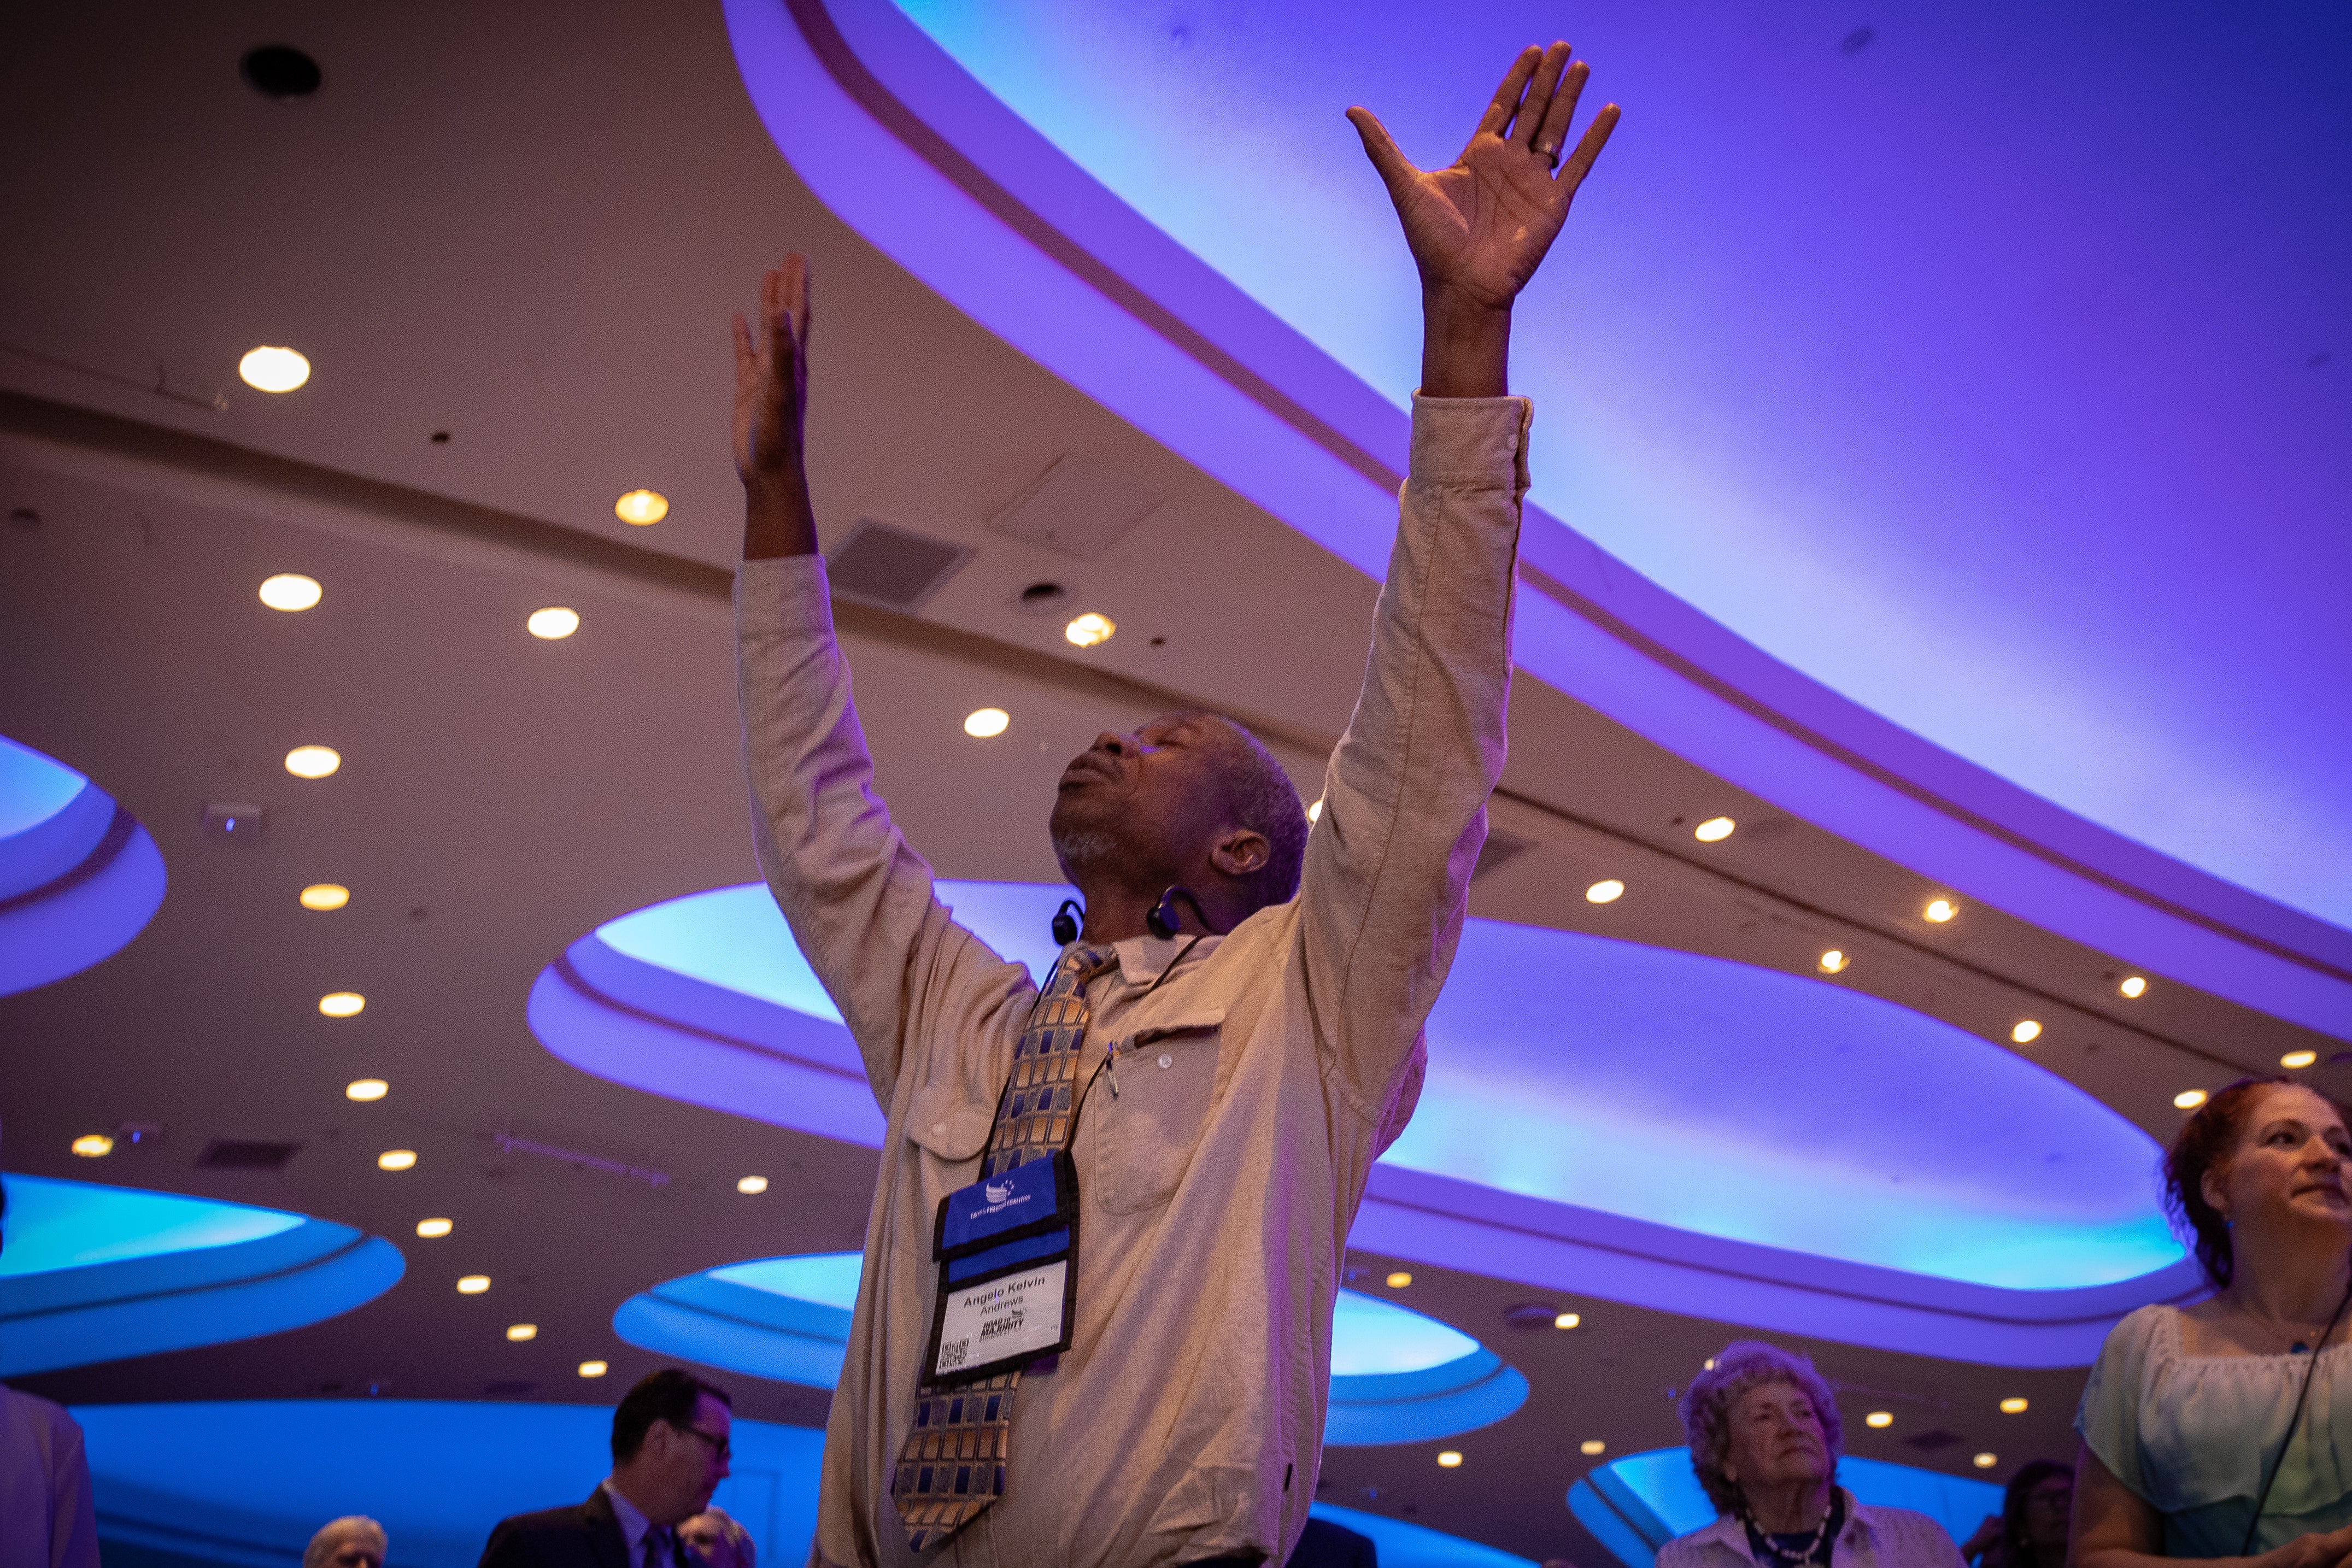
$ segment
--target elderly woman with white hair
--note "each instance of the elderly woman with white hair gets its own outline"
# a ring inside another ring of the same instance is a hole
[[[697,1552],[709,1568],[756,1568],[756,1547],[745,1526],[717,1505],[710,1505],[677,1526],[677,1536]]]
[[[1843,1428],[1832,1395],[1809,1359],[1761,1343],[1742,1341],[1727,1346],[1688,1390],[1680,1407],[1694,1469],[1720,1516],[1715,1523],[1667,1542],[1656,1554],[1661,1568],[1964,1568],[1957,1546],[1937,1521],[1914,1511],[1864,1505],[1834,1481]]]
[[[370,1517],[353,1515],[338,1518],[322,1526],[310,1541],[303,1556],[303,1568],[383,1568],[389,1543],[383,1527]]]

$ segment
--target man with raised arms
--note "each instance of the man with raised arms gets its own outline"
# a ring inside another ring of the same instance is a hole
[[[1297,790],[1254,737],[1223,717],[1190,712],[1101,737],[1062,774],[1049,823],[1057,860],[1084,903],[1042,988],[959,925],[877,799],[833,624],[803,462],[808,273],[797,255],[764,278],[758,323],[737,319],[736,453],[748,499],[744,561],[737,584],[741,710],[760,862],[778,904],[857,1041],[887,1124],[847,1353],[827,1429],[815,1554],[823,1563],[1145,1564],[1282,1563],[1302,1530],[1320,1460],[1338,1267],[1373,1160],[1410,1118],[1426,1065],[1422,1027],[1451,963],[1504,749],[1514,568],[1531,408],[1506,387],[1512,304],[1545,256],[1618,114],[1605,107],[1563,161],[1586,68],[1558,43],[1518,57],[1452,167],[1416,170],[1363,109],[1349,113],[1393,201],[1423,283],[1424,350],[1398,529],[1359,704],[1323,779],[1324,810],[1310,833]]]

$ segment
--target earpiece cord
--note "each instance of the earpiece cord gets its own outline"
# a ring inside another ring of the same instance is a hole
[[[2251,1555],[2264,1507],[2300,1422],[2319,1359],[2348,1306],[2352,1306],[2352,1283],[2348,1283],[2346,1292],[2313,1350],[2285,1433],[2263,1482],[2238,1555]]]

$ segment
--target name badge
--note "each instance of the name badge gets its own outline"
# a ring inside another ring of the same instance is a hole
[[[936,1384],[982,1379],[1069,1347],[1072,1333],[1077,1201],[1075,1165],[1066,1150],[956,1190],[941,1201],[935,1228],[934,1254],[940,1270],[927,1376]]]

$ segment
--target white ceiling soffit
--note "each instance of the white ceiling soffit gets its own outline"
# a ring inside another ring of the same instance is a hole
[[[1120,202],[983,89],[887,0],[726,0],[727,23],[743,80],[775,143],[807,183],[844,221],[977,321],[1203,470],[1368,574],[1383,571],[1406,445],[1406,417],[1374,391]],[[1900,728],[1762,653],[1533,507],[1522,547],[1517,655],[1521,668],[1724,779],[1963,894],[2070,938],[2293,1022],[2352,1040],[2352,934],[2211,876],[2072,814]]]

